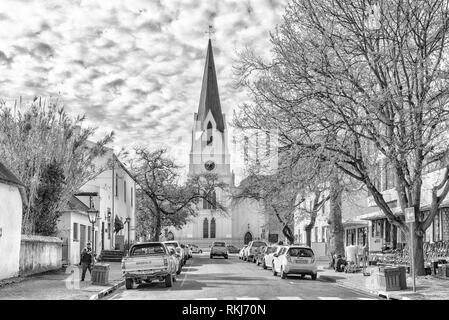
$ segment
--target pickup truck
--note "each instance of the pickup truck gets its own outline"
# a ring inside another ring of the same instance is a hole
[[[134,284],[135,283],[139,284],[143,281],[148,282],[155,280],[164,281],[166,287],[171,287],[173,282],[176,281],[177,261],[174,251],[170,251],[164,243],[160,242],[146,242],[132,245],[127,256],[122,259],[121,267],[125,279],[126,289],[132,289]]]
[[[228,259],[228,249],[225,244],[224,242],[213,242],[210,252],[210,256],[211,260],[214,256],[222,256],[226,259]]]

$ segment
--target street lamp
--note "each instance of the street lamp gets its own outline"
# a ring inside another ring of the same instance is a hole
[[[89,221],[92,225],[92,238],[91,236],[92,242],[92,246],[94,257],[95,255],[95,249],[94,230],[94,226],[97,220],[99,211],[95,209],[91,201],[92,206],[88,210],[88,215]]]
[[[130,224],[131,218],[129,217],[128,216],[125,220],[125,224],[128,224],[128,238],[127,236],[128,241],[128,245],[127,248],[128,246],[127,250],[129,255],[130,243]]]

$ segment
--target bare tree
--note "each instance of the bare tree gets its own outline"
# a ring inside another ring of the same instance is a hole
[[[242,82],[253,92],[254,104],[243,106],[240,118],[253,121],[255,115],[270,120],[271,125],[277,127],[284,147],[314,153],[316,157],[332,164],[351,178],[363,183],[389,222],[413,236],[417,273],[424,275],[423,234],[432,222],[449,190],[449,175],[447,134],[448,114],[448,43],[447,36],[449,28],[448,3],[442,0],[407,1],[399,0],[383,1],[305,0],[293,0],[286,10],[282,23],[272,36],[274,60],[267,64],[253,54],[244,54],[239,69]],[[415,208],[415,229],[410,231],[402,217],[394,214],[376,182],[378,174],[374,169],[383,158],[393,170],[399,206],[402,212],[409,207]],[[435,165],[443,169],[436,174],[430,193],[429,214],[422,214],[423,175],[429,167]]]
[[[181,167],[168,157],[165,149],[159,149],[152,151],[142,147],[135,148],[135,157],[131,162],[131,171],[140,189],[139,192],[143,198],[138,202],[139,206],[138,211],[144,214],[140,218],[151,220],[150,224],[153,241],[158,241],[161,233],[162,227],[170,223],[179,228],[187,222],[188,217],[196,215],[198,200],[203,200],[210,204],[217,212],[226,213],[226,208],[213,196],[218,189],[224,190],[227,186],[223,183],[219,181],[218,176],[214,174],[195,175],[189,177],[186,183],[181,184],[179,171]]]

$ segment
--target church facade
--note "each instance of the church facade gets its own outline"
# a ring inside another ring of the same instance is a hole
[[[234,173],[231,169],[231,155],[229,151],[228,128],[225,115],[222,111],[219,94],[211,40],[209,39],[203,76],[198,112],[194,113],[189,162],[189,174],[194,175],[208,172],[217,174],[220,180],[228,186],[225,191],[217,188],[214,195],[216,201],[227,207],[227,212],[220,212],[211,207],[207,201],[199,201],[197,216],[191,218],[191,221],[180,230],[173,228],[166,228],[164,236],[184,243],[195,244],[202,248],[207,248],[214,241],[221,241],[240,247],[252,240],[258,239],[267,241],[269,236],[269,226],[267,217],[264,215],[262,205],[256,201],[246,200],[236,202],[232,201],[231,194],[236,187]]]

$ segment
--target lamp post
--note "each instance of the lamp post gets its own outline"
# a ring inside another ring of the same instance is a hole
[[[129,254],[130,244],[130,224],[131,218],[129,217],[128,216],[125,220],[125,224],[127,224],[128,230],[128,235],[127,240],[128,244],[127,249],[128,254]]]
[[[99,211],[94,208],[92,201],[91,202],[91,208],[89,208],[88,213],[89,222],[92,224],[92,235],[91,237],[93,245],[92,243],[93,254],[95,258],[95,251],[96,249],[94,235],[94,226],[97,220]]]

